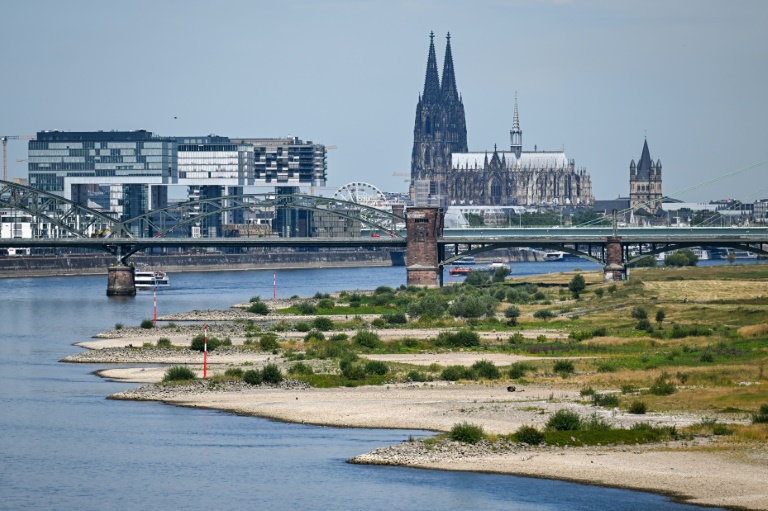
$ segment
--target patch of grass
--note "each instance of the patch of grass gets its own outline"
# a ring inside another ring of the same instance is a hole
[[[155,327],[154,323],[152,319],[145,319],[141,321],[140,326],[143,329],[151,329]]]
[[[242,379],[244,371],[240,368],[229,368],[225,371],[224,375],[225,377],[237,379]]]
[[[448,381],[471,380],[476,378],[471,369],[465,367],[460,365],[453,365],[447,367],[442,371],[441,375],[441,379]]]
[[[170,339],[164,337],[160,338],[159,338],[156,344],[157,348],[171,348],[172,346]]]
[[[627,412],[633,414],[645,414],[647,411],[647,406],[645,402],[640,400],[634,400],[629,406]]]

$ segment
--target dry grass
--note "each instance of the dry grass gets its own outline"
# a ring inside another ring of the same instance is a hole
[[[768,334],[768,324],[761,324],[751,325],[743,327],[738,330],[739,335],[746,337],[754,337],[763,335]]]
[[[663,296],[665,300],[683,302],[687,297],[687,301],[697,301],[730,300],[737,299],[741,300],[766,296],[766,286],[764,282],[756,281],[731,280],[727,281],[717,280],[681,280],[679,281],[654,281],[645,283],[645,290],[649,293]]]

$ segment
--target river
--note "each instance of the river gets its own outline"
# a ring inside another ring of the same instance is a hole
[[[596,510],[690,510],[703,508],[672,503],[662,496],[639,492],[509,476],[353,465],[344,462],[352,456],[429,432],[394,430],[343,429],[289,424],[207,410],[181,408],[155,403],[106,400],[106,396],[136,385],[106,381],[91,373],[102,366],[59,363],[60,359],[81,349],[71,345],[120,322],[130,326],[152,316],[152,293],[141,293],[134,298],[106,298],[106,277],[100,276],[3,279],[0,283],[0,432],[0,510],[143,510],[147,509],[286,510],[309,509],[358,510]],[[271,299],[275,279],[278,297],[305,296],[344,289],[372,289],[380,285],[398,286],[405,283],[404,267],[342,269],[223,272],[171,274],[171,288],[158,293],[158,314],[208,308],[225,308],[256,295]],[[595,267],[591,262],[514,263],[512,273],[519,275]]]

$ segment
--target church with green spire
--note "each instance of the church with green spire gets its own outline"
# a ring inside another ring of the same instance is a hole
[[[470,152],[467,145],[467,132],[464,105],[457,88],[449,33],[447,39],[441,82],[438,71],[433,32],[431,34],[424,88],[419,97],[416,112],[411,168],[411,197],[415,199],[417,186],[429,186],[429,196],[443,196],[447,205],[487,205],[560,206],[569,205],[590,207],[594,202],[590,177],[584,168],[576,169],[574,160],[566,158],[564,151],[524,151],[516,95],[509,151],[501,150],[495,145],[493,151]]]

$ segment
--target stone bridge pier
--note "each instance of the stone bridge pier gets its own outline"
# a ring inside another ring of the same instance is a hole
[[[136,296],[135,277],[135,267],[119,265],[120,266],[113,266],[108,268],[108,279],[107,296]]]
[[[437,242],[438,237],[442,236],[444,224],[444,211],[440,208],[416,207],[407,209],[406,216],[407,244],[406,249],[407,285],[434,287],[442,285],[443,268],[439,263],[443,258]]]
[[[604,268],[604,281],[606,282],[617,281],[626,279],[626,268],[623,261],[623,252],[621,242],[621,238],[617,236],[612,236],[607,239],[606,250],[606,264]]]

